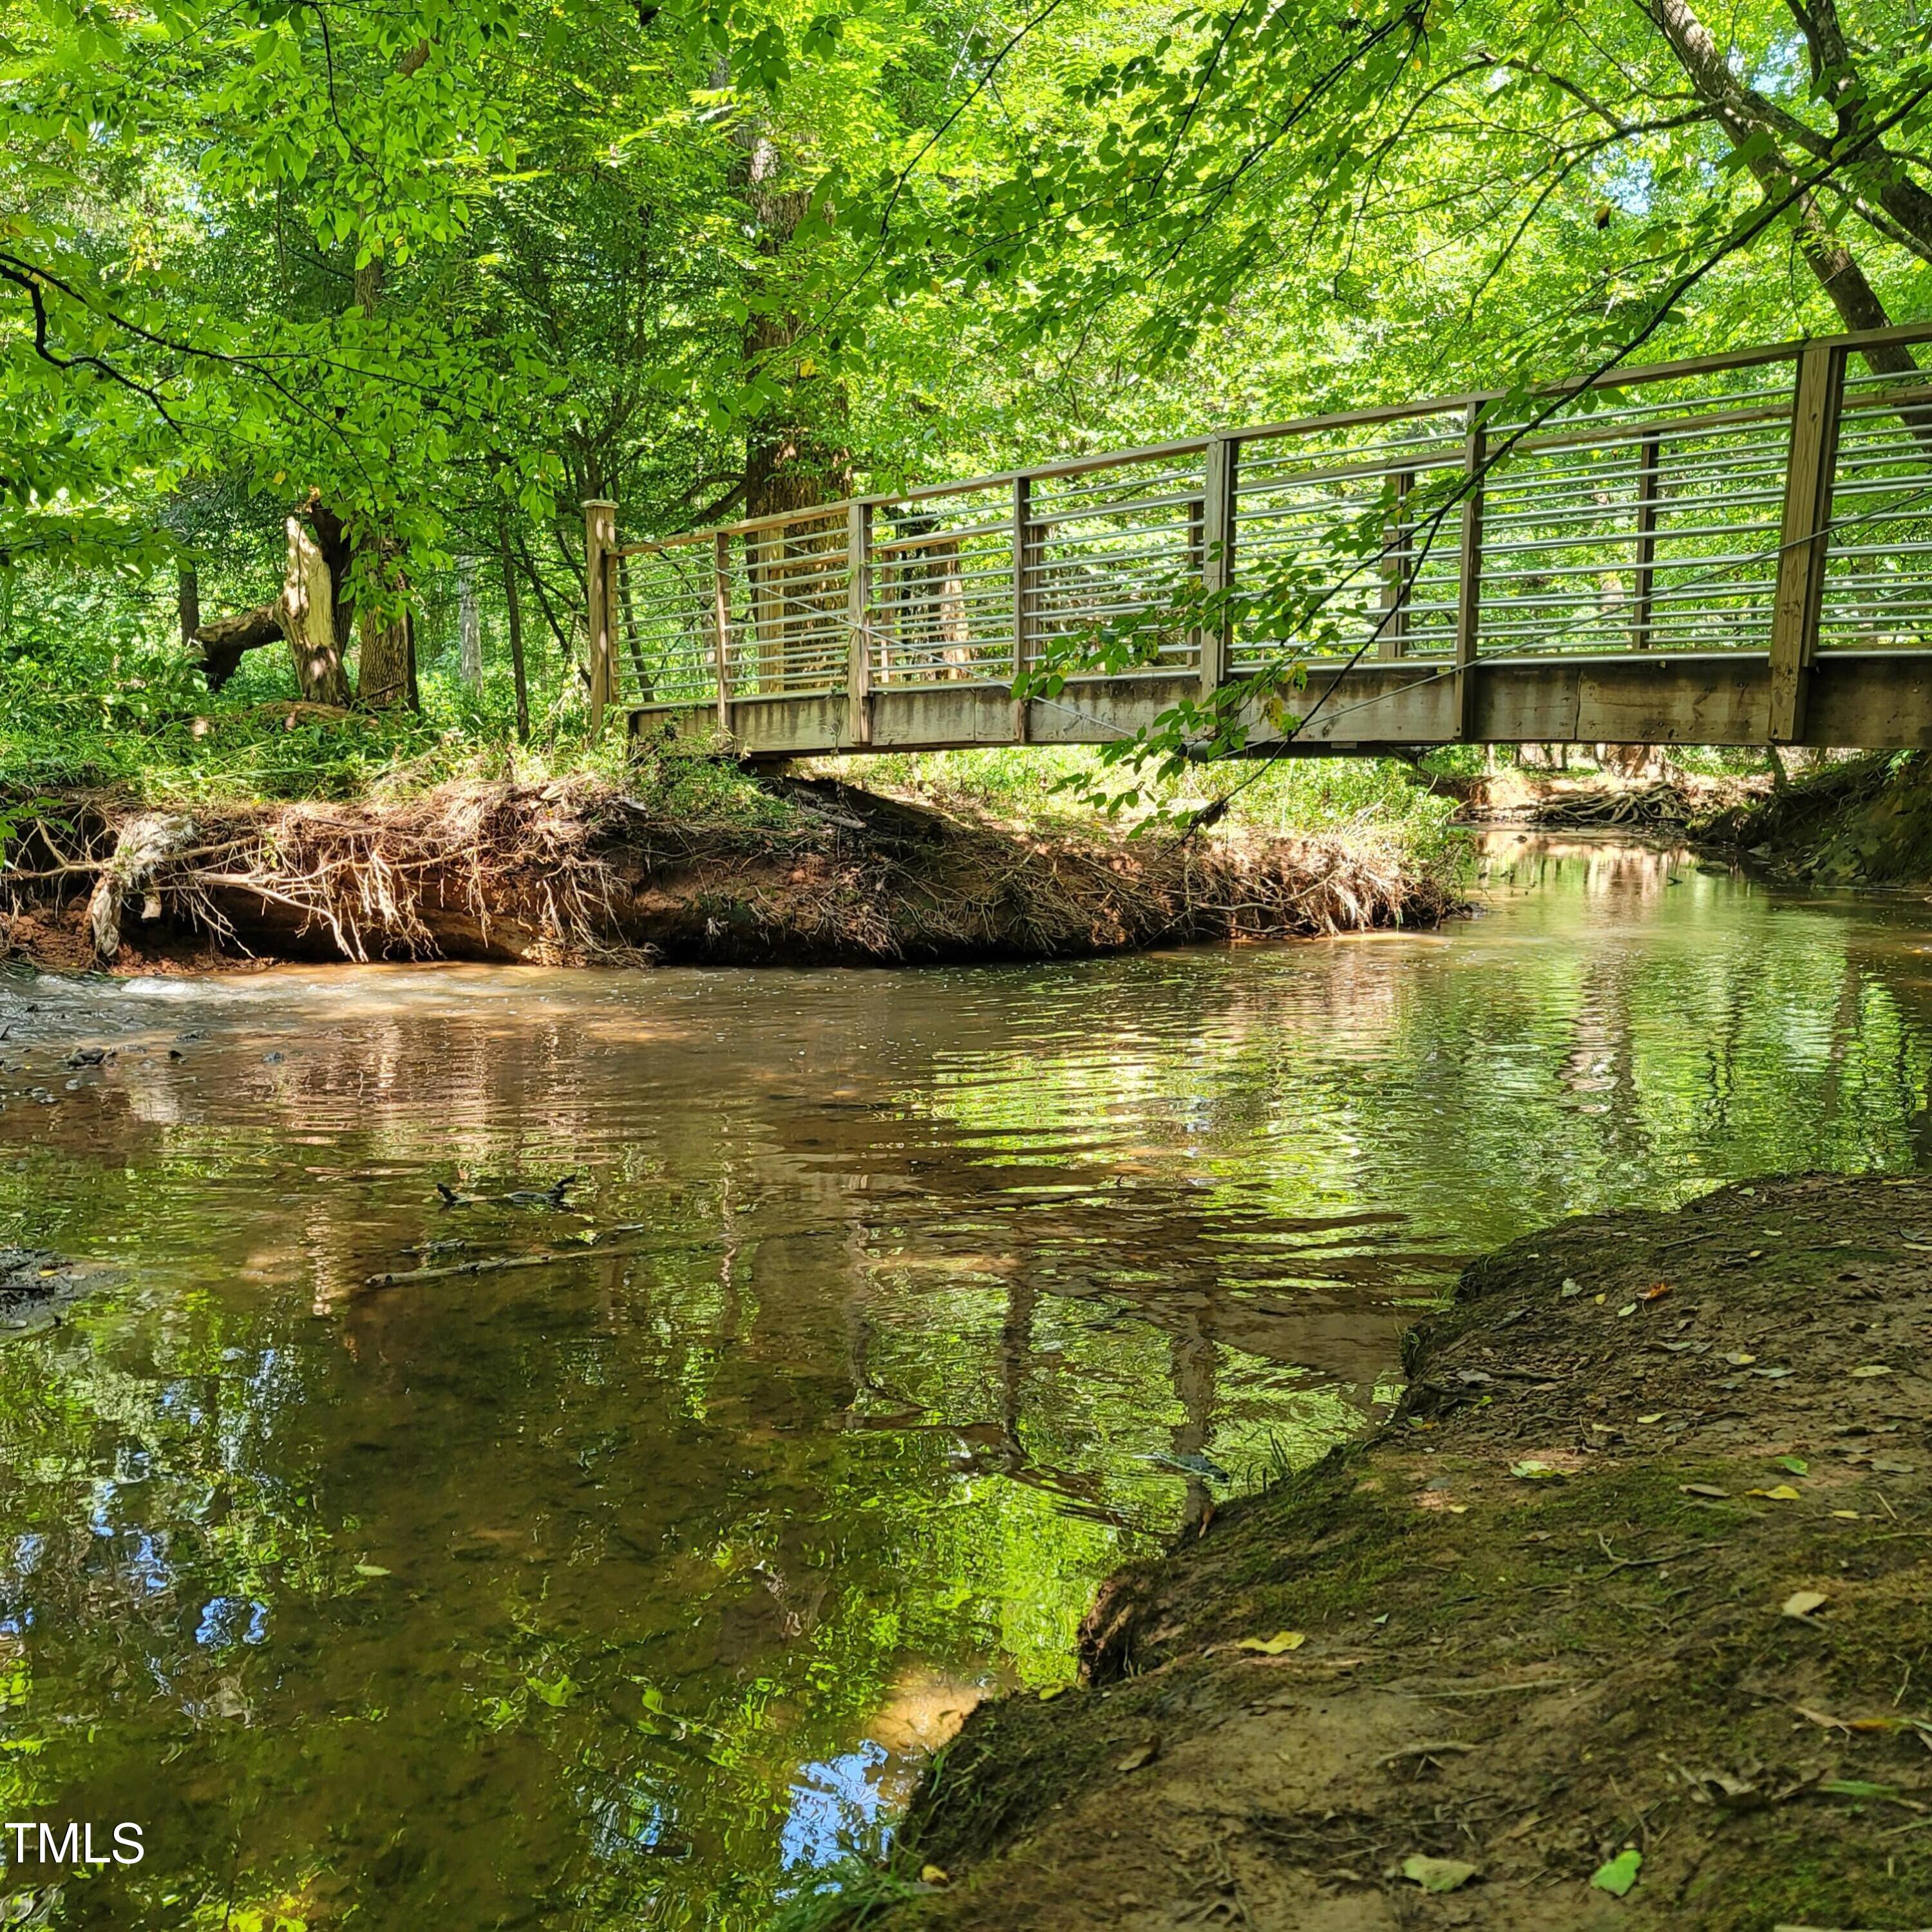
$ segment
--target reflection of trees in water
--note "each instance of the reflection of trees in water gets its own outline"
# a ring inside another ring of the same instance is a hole
[[[656,1888],[775,1884],[773,1828],[802,1764],[839,1762],[918,1658],[1012,1654],[1036,1676],[1056,1668],[1089,1584],[1120,1547],[1106,1522],[1169,1522],[1209,1492],[1145,1459],[1215,1456],[1280,1430],[1310,1446],[1346,1423],[1347,1402],[1284,1364],[1372,1383],[1388,1347],[1367,1314],[1438,1279],[1449,1257],[1554,1216],[1748,1168],[1904,1162],[1928,1144],[1925,998],[1883,931],[1595,854],[1501,917],[1433,938],[1120,963],[1060,974],[706,981],[704,1000],[591,998],[559,982],[556,1006],[331,1013],[273,1067],[256,1041],[196,1047],[186,1078],[129,1069],[53,1108],[9,1107],[0,1192],[54,1246],[137,1233],[143,1270],[126,1304],[82,1310],[77,1329],[0,1358],[0,1660],[28,1680],[4,1721],[46,1750],[0,1754],[16,1801],[164,1819],[182,1862],[113,1881],[224,1891],[239,1832],[248,1867],[302,1885],[328,1839],[328,1867],[482,1924],[514,1894],[631,1912]],[[537,1179],[578,1167],[599,1222],[638,1218],[694,1246],[560,1273],[365,1293],[363,1277],[425,1238],[535,1245],[569,1223],[431,1208],[428,1181],[455,1169]],[[398,1818],[410,1820],[410,1855],[378,1867]]]
[[[1656,901],[1675,884],[1682,884],[1686,862],[1684,848],[1672,846],[1610,844],[1604,840],[1503,832],[1492,832],[1482,840],[1484,883],[1490,888],[1525,890],[1550,887],[1592,902],[1622,898],[1638,904]]]
[[[153,1767],[186,1736],[216,1788],[249,1792],[258,1735],[283,1766],[242,1836],[248,1866],[296,1878],[304,1848],[333,1832],[335,1871],[376,1870],[400,1898],[414,1880],[379,1856],[398,1818],[440,1870],[436,1908],[478,1924],[557,1880],[526,1861],[577,1844],[565,1889],[633,1909],[667,1869],[636,1833],[692,1862],[682,1883],[698,1895],[735,1874],[753,1893],[772,1882],[771,1819],[804,1759],[842,1749],[901,1675],[908,1650],[957,1653],[962,1611],[986,1606],[992,1633],[1034,1667],[1058,1668],[1091,1578],[1108,1566],[1111,1540],[1064,1520],[1048,1495],[992,1485],[965,1511],[948,1508],[956,1439],[946,1431],[830,1433],[824,1421],[873,1376],[868,1225],[844,1159],[761,1111],[725,1137],[712,1108],[616,1150],[610,1166],[644,1190],[655,1226],[728,1234],[724,1249],[690,1261],[588,1263],[564,1279],[364,1293],[362,1276],[424,1236],[532,1242],[548,1223],[429,1210],[422,1162],[447,1144],[441,1106],[412,1112],[399,1090],[362,1108],[360,1132],[309,1157],[292,1138],[328,1124],[340,1064],[262,1078],[242,1124],[189,1118],[159,1142],[124,1096],[96,1110],[64,1202],[69,1232],[146,1222],[155,1231],[156,1273],[224,1276],[223,1251],[248,1250],[280,1280],[239,1306],[209,1297],[164,1310],[167,1376],[133,1372],[110,1389],[93,1350],[64,1342],[56,1404],[36,1411],[0,1378],[8,1468],[17,1472],[81,1450],[103,1430],[143,1445],[157,1472],[116,1499],[114,1534],[96,1534],[68,1488],[0,1484],[4,1528],[44,1519],[62,1544],[31,1580],[49,1711],[71,1718],[65,1686],[115,1656],[176,1694],[103,1702],[104,1738],[85,1765],[55,1754],[36,1760],[51,1790],[101,1777],[126,1796],[113,1815],[151,1816]],[[434,1046],[474,1117],[464,1136],[490,1174],[526,1172],[554,1150],[527,1123],[526,1090],[550,1097],[548,1124],[594,1142],[609,1115],[578,1052],[561,1052],[539,1084],[514,1057]],[[221,1892],[235,1832],[170,1811],[171,1861],[115,1882]],[[991,1364],[999,1336],[1012,1440],[1024,1436],[1024,1322],[974,1333],[948,1317],[940,1339],[958,1359]],[[340,1687],[352,1681],[406,1729],[373,1714],[352,1730],[362,1768],[352,1792],[328,1772]],[[216,1600],[268,1606],[265,1643],[196,1636]],[[424,1700],[490,1738],[495,1772],[419,1730]],[[671,1708],[643,1737],[628,1719],[643,1676]],[[279,1564],[305,1536],[318,1579],[305,1601]],[[524,1822],[501,1844],[477,1843],[464,1819],[516,1814]],[[184,1217],[199,1181],[221,1200],[204,1226]],[[393,1163],[394,1185],[350,1188],[344,1177]],[[207,1402],[172,1405],[176,1379],[208,1382]],[[356,1576],[364,1556],[397,1580]],[[218,1528],[196,1513],[218,1491]]]

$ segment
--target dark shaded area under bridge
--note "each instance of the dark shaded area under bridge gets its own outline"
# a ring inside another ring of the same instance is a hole
[[[1862,348],[1932,342],[1930,324],[1632,369],[1529,398],[1474,394],[1226,432],[637,544],[617,542],[616,506],[587,506],[594,709],[621,708],[634,731],[730,736],[743,756],[1104,742],[1136,733],[1184,698],[1244,683],[1286,654],[1304,663],[1307,680],[1280,724],[1251,706],[1247,742],[1334,754],[1466,742],[1792,742],[1885,748],[1932,746],[1932,380],[1869,370]],[[1120,675],[1070,675],[1054,695],[1015,701],[1016,676],[1076,652],[1102,631],[1226,592],[1233,606],[1288,573],[1327,590],[1318,638],[1286,643],[1248,634],[1238,617],[1216,630],[1147,622],[1136,668]],[[1378,554],[1348,538],[1364,526],[1382,532]]]

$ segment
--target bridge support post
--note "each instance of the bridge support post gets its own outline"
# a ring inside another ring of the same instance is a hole
[[[1652,433],[1641,441],[1637,484],[1637,533],[1634,568],[1634,619],[1630,642],[1638,650],[1652,647],[1654,609],[1655,536],[1660,494],[1660,472],[1663,446],[1660,436]]]
[[[1486,454],[1486,433],[1480,404],[1472,404],[1468,410],[1464,458],[1464,473],[1472,480],[1463,502],[1461,524],[1455,641],[1456,741],[1466,742],[1472,736],[1475,723],[1480,605],[1480,596],[1484,494],[1480,479]]]
[[[872,739],[870,620],[873,506],[856,500],[849,506],[848,523],[848,704],[847,739],[853,746],[868,746]]]
[[[1804,734],[1807,698],[1820,624],[1846,355],[1844,347],[1826,344],[1807,346],[1798,357],[1769,650],[1770,692],[1768,736],[1773,742],[1793,742]]]
[[[1012,506],[1012,568],[1013,583],[1013,677],[1016,682],[1032,668],[1036,645],[1038,604],[1036,574],[1038,532],[1031,516],[1031,478],[1021,475],[1014,479]],[[1012,704],[1012,733],[1013,742],[1024,744],[1029,740],[1028,703],[1016,698]]]
[[[1234,580],[1235,525],[1239,446],[1236,437],[1218,434],[1210,440],[1207,448],[1202,536],[1202,583],[1204,595],[1225,600]],[[1214,621],[1203,626],[1197,637],[1202,703],[1210,704],[1228,679],[1232,631],[1222,604],[1216,607]]]
[[[728,734],[730,724],[730,624],[729,580],[729,536],[721,530],[715,538],[713,565],[712,607],[718,724],[722,730]]]
[[[1390,477],[1390,506],[1384,523],[1384,545],[1376,658],[1384,661],[1399,660],[1406,654],[1411,590],[1412,527],[1408,520],[1408,498],[1414,484],[1414,471],[1399,469]]]
[[[593,741],[601,735],[605,711],[616,694],[614,610],[616,504],[603,499],[585,501],[586,625],[589,656],[589,730]]]

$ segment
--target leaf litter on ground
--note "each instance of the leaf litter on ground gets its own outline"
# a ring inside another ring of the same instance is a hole
[[[1413,1853],[1405,1858],[1401,1867],[1402,1874],[1426,1892],[1445,1893],[1455,1891],[1479,1876],[1480,1868],[1465,1862]]]

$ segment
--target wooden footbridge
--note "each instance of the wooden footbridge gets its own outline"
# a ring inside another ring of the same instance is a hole
[[[1104,742],[1132,734],[1182,700],[1243,683],[1286,652],[1304,661],[1307,683],[1286,706],[1250,706],[1249,746],[1348,754],[1467,741],[1932,746],[1932,380],[1911,367],[1932,324],[1628,369],[1531,397],[1468,394],[1211,434],[640,542],[619,542],[616,505],[586,505],[593,711],[626,713],[633,729],[729,736],[745,757]],[[1015,702],[1015,676],[1190,593],[1219,622],[1148,627],[1130,670],[1070,674],[1053,694]],[[1302,638],[1251,635],[1236,592],[1287,574],[1325,590],[1321,622]]]

